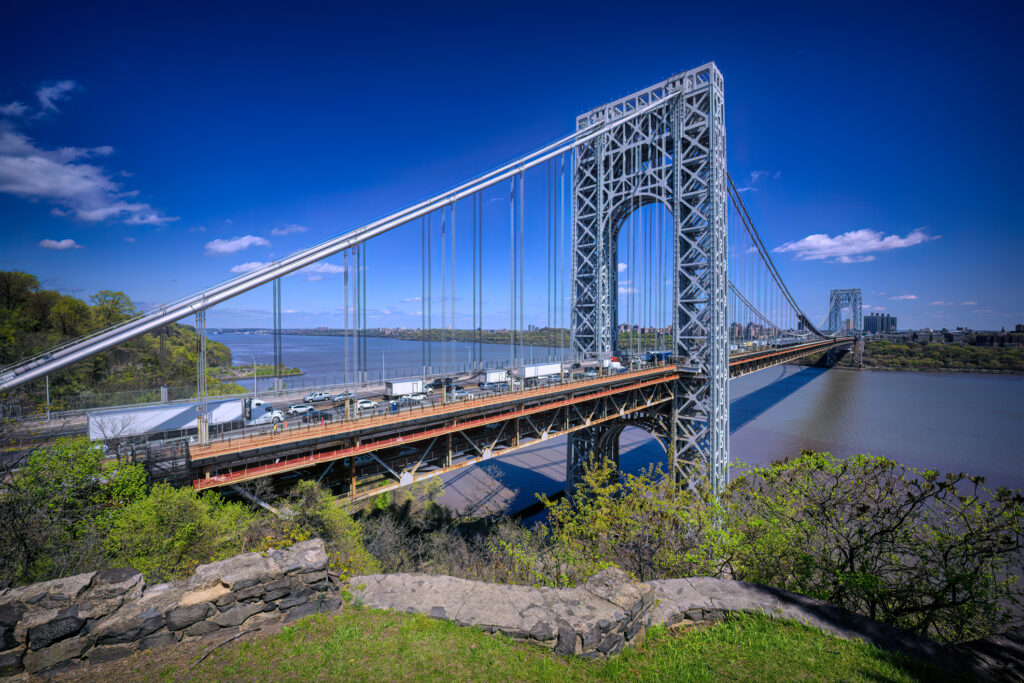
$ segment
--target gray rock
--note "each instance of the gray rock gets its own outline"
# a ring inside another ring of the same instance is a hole
[[[3,599],[5,603],[14,603],[35,604],[47,599],[53,604],[43,606],[48,609],[54,607],[67,605],[76,598],[88,587],[95,576],[95,571],[73,576],[29,585],[11,589],[5,593]]]
[[[263,596],[263,600],[266,602],[272,602],[288,595],[291,591],[291,586],[286,586],[284,587],[276,588],[272,590],[268,590]]]
[[[25,647],[21,647],[0,653],[0,676],[10,676],[19,673],[25,669],[22,662],[26,649]]]
[[[88,662],[96,663],[110,661],[129,656],[138,649],[138,643],[128,643],[100,646],[94,648],[89,651],[87,655]]]
[[[125,568],[101,571],[96,574],[88,591],[83,597],[92,600],[104,600],[117,597],[126,597],[131,600],[139,595],[144,585],[143,575],[135,569]]]
[[[556,634],[552,626],[546,623],[538,621],[531,628],[529,633],[531,638],[538,641],[547,641],[555,638]]]
[[[139,641],[139,649],[142,650],[170,645],[176,643],[180,635],[166,631],[162,631],[148,636]]]
[[[436,619],[447,619],[447,614],[446,610],[444,606],[433,606],[430,611],[429,616]]]
[[[296,606],[307,603],[313,594],[310,590],[303,588],[292,592],[289,597],[282,599],[278,604],[280,610],[288,610]]]
[[[262,605],[254,604],[239,604],[224,612],[216,615],[209,620],[223,628],[236,626],[242,623],[251,616],[262,611]]]
[[[597,649],[600,652],[606,655],[614,655],[621,651],[624,644],[624,639],[622,635],[615,633],[611,633],[600,643]]]
[[[317,612],[317,606],[312,603],[307,603],[302,605],[297,606],[289,611],[287,613],[284,617],[284,623],[289,623],[313,614]]]
[[[568,623],[562,622],[558,624],[557,637],[557,642],[554,649],[554,652],[561,655],[567,655],[576,654],[577,636],[575,631]]]
[[[268,556],[282,574],[291,574],[296,573],[303,574],[318,571],[326,571],[327,565],[327,557],[324,542],[320,539],[314,539],[309,541],[298,543],[286,549],[269,551]]]
[[[217,624],[211,621],[199,621],[185,629],[184,632],[185,636],[200,636],[213,631],[220,630],[221,627]]]
[[[183,629],[196,622],[211,616],[216,610],[213,605],[208,602],[174,609],[167,613],[166,617],[167,627],[170,631],[175,631]]]
[[[68,660],[80,657],[90,645],[86,638],[77,636],[60,641],[37,651],[28,651],[25,655],[23,661],[25,670],[30,673],[36,673],[52,667]]]
[[[85,624],[85,620],[78,616],[77,607],[62,612],[55,618],[45,623],[33,627],[28,630],[28,645],[33,651],[48,647],[57,642],[77,634]]]
[[[11,603],[0,604],[0,626],[9,627],[13,628],[22,617],[25,611],[25,606]]]

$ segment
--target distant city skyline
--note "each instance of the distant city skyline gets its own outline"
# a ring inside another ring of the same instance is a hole
[[[865,311],[896,314],[902,328],[1012,329],[1024,319],[1017,268],[1024,248],[1024,214],[1018,186],[1021,140],[1016,119],[1022,103],[1016,67],[1024,57],[1016,32],[1023,14],[1020,3],[994,2],[984,11],[964,13],[951,4],[686,7],[670,3],[644,7],[635,20],[701,26],[682,39],[652,39],[649,31],[623,30],[610,50],[595,49],[610,14],[528,2],[515,12],[423,6],[210,6],[197,13],[168,4],[114,5],[101,2],[82,5],[17,4],[6,8],[0,41],[0,222],[4,236],[0,269],[33,272],[45,286],[84,298],[102,289],[123,290],[144,309],[179,298],[403,207],[571,131],[576,114],[713,59],[725,76],[728,165],[753,219],[798,302],[816,323],[824,317],[830,288],[862,287]],[[422,305],[418,223],[378,240],[368,248],[367,326],[420,327]],[[284,280],[284,327],[343,326],[345,261],[337,255]],[[506,187],[488,197],[484,211],[493,225],[485,239],[484,328],[508,326],[507,233],[508,200]],[[266,287],[211,310],[210,327],[269,327],[271,294]],[[544,249],[528,263],[525,325],[545,326],[553,305],[565,321],[568,300],[546,301]],[[471,328],[467,277],[460,264],[453,327]],[[534,201],[527,230],[543,236],[543,208]],[[620,295],[629,296],[632,265],[621,259]],[[465,249],[469,225],[457,215],[459,250]]]

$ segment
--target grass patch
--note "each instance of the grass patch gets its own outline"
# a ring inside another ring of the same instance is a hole
[[[651,680],[666,681],[835,681],[887,681],[950,680],[946,674],[928,664],[855,642],[840,640],[804,626],[757,616],[738,616],[711,627],[677,634],[660,627],[652,628],[643,644],[608,662],[590,662],[571,657],[558,657],[546,649],[421,616],[374,610],[349,608],[342,617],[310,617],[276,635],[227,646],[213,654],[190,674],[194,680],[257,681],[359,680],[554,681],[565,683],[576,681]],[[161,678],[173,680],[183,675],[192,662],[185,662],[179,667],[161,669]]]

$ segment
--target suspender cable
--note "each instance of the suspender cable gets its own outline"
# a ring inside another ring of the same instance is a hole
[[[515,237],[516,215],[516,176],[511,176],[510,181],[510,242],[509,246],[510,260],[510,273],[509,277],[510,285],[510,356],[509,369],[515,366],[515,325],[516,317],[515,313],[516,289],[516,271],[515,264],[516,260]]]
[[[525,201],[526,197],[525,182],[525,174],[520,172],[519,211],[518,236],[519,240],[518,272],[519,278],[519,321],[518,332],[520,349],[519,354],[521,363],[525,357],[524,336],[525,327],[524,322],[524,302],[525,294],[524,271],[524,237],[526,225],[525,220]]]
[[[456,231],[454,219],[455,213],[455,206],[453,203],[449,210],[449,221],[451,234],[450,241],[451,282],[450,289],[450,342],[453,368],[457,367],[455,340],[456,300]]]
[[[442,372],[446,372],[448,361],[446,350],[446,336],[445,327],[446,323],[447,295],[447,255],[446,251],[447,241],[447,232],[446,209],[442,206],[441,213],[441,243],[440,247],[441,255],[441,313],[440,317],[441,329],[440,333],[441,345],[441,349],[440,347]]]
[[[420,299],[421,309],[421,359],[422,373],[426,375],[426,353],[427,343],[426,339],[427,335],[426,330],[426,307],[427,303],[426,288],[426,218],[421,216],[421,295]]]

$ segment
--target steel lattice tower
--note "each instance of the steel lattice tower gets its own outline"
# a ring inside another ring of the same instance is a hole
[[[692,486],[707,479],[716,494],[729,479],[727,204],[723,77],[712,62],[589,112],[577,118],[577,131],[622,121],[579,147],[574,170],[572,237],[572,350],[579,356],[606,359],[615,352],[617,337],[617,236],[624,221],[636,208],[659,202],[671,212],[673,223],[673,353],[683,378],[676,382],[674,403],[663,435],[671,446],[671,467],[677,479]],[[570,439],[567,475],[571,486],[585,457],[601,451],[600,427],[575,432]],[[664,102],[638,115],[630,115],[659,101]]]
[[[861,289],[834,289],[830,291],[830,300],[829,304],[827,330],[833,334],[839,331],[842,325],[842,309],[848,307],[851,311],[852,331],[859,337],[863,332],[862,295]]]

